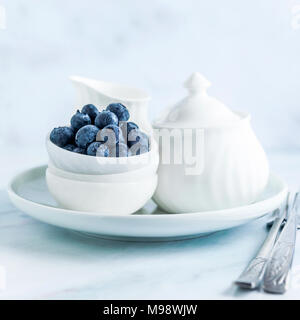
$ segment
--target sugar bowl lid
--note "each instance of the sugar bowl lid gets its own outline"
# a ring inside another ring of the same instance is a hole
[[[231,124],[238,121],[240,117],[221,102],[215,98],[208,95],[206,91],[210,86],[211,84],[204,76],[197,72],[194,72],[183,85],[189,90],[189,95],[172,107],[164,111],[154,123],[154,127],[179,128],[202,128],[213,127]]]

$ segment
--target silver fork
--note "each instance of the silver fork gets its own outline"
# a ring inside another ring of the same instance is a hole
[[[246,268],[243,272],[234,283],[240,287],[252,290],[258,288],[263,278],[267,263],[272,251],[272,249],[277,238],[278,234],[285,219],[288,207],[289,193],[286,200],[280,209],[276,209],[273,213],[277,216],[273,222],[270,230],[267,237],[264,242],[257,255],[254,259],[252,259]]]

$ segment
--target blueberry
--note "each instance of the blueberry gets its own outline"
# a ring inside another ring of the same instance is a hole
[[[87,145],[95,141],[96,139],[97,134],[99,130],[99,128],[93,125],[87,125],[81,128],[80,128],[76,134],[75,139],[76,144],[78,147],[86,149]]]
[[[120,103],[112,103],[107,106],[106,110],[109,111],[113,112],[118,118],[119,121],[127,121],[129,118],[130,117],[128,109],[122,104]]]
[[[72,144],[69,144],[65,146],[64,149],[69,151],[78,153],[83,154],[87,153],[85,151],[85,149],[78,147]]]
[[[72,144],[68,144],[64,147],[63,147],[65,150],[72,151],[76,148],[76,146]]]
[[[81,154],[86,154],[86,150],[84,148],[76,147],[73,149],[73,152]]]
[[[91,120],[88,114],[81,113],[78,109],[77,112],[72,116],[71,121],[71,127],[75,130],[73,131],[77,131],[83,126],[91,124]]]
[[[128,134],[131,130],[135,129],[139,129],[138,125],[133,122],[127,122],[127,132]]]
[[[96,156],[101,157],[109,157],[110,155],[110,150],[108,146],[104,144],[101,144],[98,148],[96,154]]]
[[[94,142],[89,145],[87,149],[87,155],[94,156],[96,156],[98,148],[102,145],[102,142],[96,141],[98,142]]]
[[[129,148],[132,155],[137,155],[145,153],[149,151],[149,139],[147,135],[143,132],[138,129],[132,129],[128,135],[128,141],[127,143]]]
[[[115,145],[108,145],[110,152],[109,156],[112,157],[127,157],[128,155],[128,146],[124,143],[120,142]]]
[[[72,128],[68,127],[57,127],[59,128],[54,128],[51,132],[50,136],[50,140],[55,144],[60,147],[63,147],[67,145],[68,144],[72,144],[72,143],[74,139],[74,132]]]
[[[99,112],[97,108],[92,104],[88,104],[84,106],[81,111],[84,115],[85,114],[89,115],[90,118],[93,123],[96,117]]]
[[[99,113],[98,114],[95,120],[95,125],[99,128],[101,129],[107,126],[108,125],[118,125],[118,120],[117,116],[113,113],[109,111],[103,111]]]
[[[119,126],[122,132],[122,134],[124,138],[127,138],[128,135],[129,134],[131,130],[135,129],[139,129],[138,125],[133,122],[129,122],[121,121],[120,123],[119,121]],[[127,143],[127,140],[127,139],[123,142]]]
[[[114,144],[119,143],[120,137],[120,136],[122,137],[121,133],[118,126],[114,125],[108,125],[102,129],[97,137],[97,141],[107,142],[107,143],[111,145],[116,145]]]
[[[127,157],[128,155],[128,148],[126,144],[119,142],[121,143],[117,144],[116,151],[116,156],[119,157]]]

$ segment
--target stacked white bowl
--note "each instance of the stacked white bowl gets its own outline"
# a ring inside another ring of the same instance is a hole
[[[157,145],[154,140],[151,143],[151,150],[147,153],[130,157],[114,158],[95,157],[71,152],[57,146],[51,142],[48,134],[46,141],[46,145],[49,157],[48,167],[46,173],[46,179],[49,191],[60,206],[67,209],[115,215],[127,215],[135,212],[144,206],[154,193],[157,185],[157,171],[159,160]]]

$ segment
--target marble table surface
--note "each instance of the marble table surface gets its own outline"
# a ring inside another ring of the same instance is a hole
[[[25,168],[45,163],[47,158],[43,151],[35,150],[23,152],[12,150],[5,155],[1,156],[0,181],[0,299],[300,299],[300,236],[298,239],[291,280],[291,289],[284,295],[271,295],[258,291],[250,292],[237,289],[232,283],[257,251],[266,235],[265,223],[267,218],[259,219],[249,224],[229,230],[216,233],[207,237],[181,241],[148,243],[138,243],[93,239],[78,235],[73,232],[51,226],[35,220],[13,207],[9,200],[4,187],[12,176]],[[300,175],[300,153],[291,153],[276,152],[269,154],[272,171],[282,176],[292,188],[298,188]]]

